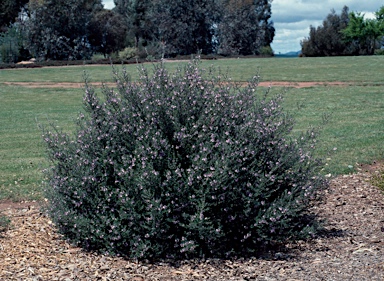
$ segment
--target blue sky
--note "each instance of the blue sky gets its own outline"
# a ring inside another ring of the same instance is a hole
[[[301,49],[300,42],[302,40],[306,37],[308,37],[310,24],[316,27],[322,24],[322,22],[333,8],[339,15],[344,5],[348,6],[350,10],[364,13],[368,17],[373,17],[373,12],[377,11],[380,7],[384,5],[383,0],[303,0],[273,0],[272,5],[272,18],[276,31],[272,47],[276,54],[280,53],[285,53],[291,51],[297,51]],[[114,7],[113,0],[103,0],[104,7],[110,9]]]

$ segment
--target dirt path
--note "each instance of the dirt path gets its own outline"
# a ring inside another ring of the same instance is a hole
[[[307,88],[319,86],[346,86],[355,85],[355,83],[345,82],[296,82],[274,81],[263,81],[259,83],[259,86],[264,87],[277,87],[300,88]],[[84,88],[84,83],[60,82],[3,82],[4,85],[19,86],[31,88]],[[95,86],[100,86],[104,83],[99,82],[89,83]],[[115,83],[109,82],[104,84],[112,87],[115,86]]]

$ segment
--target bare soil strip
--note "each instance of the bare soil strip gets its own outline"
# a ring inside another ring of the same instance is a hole
[[[323,87],[332,86],[346,86],[357,85],[356,83],[344,82],[297,82],[275,81],[263,81],[259,83],[259,86],[264,87],[276,87],[299,88],[307,88],[319,86],[325,86]],[[19,86],[30,88],[84,88],[84,83],[60,82],[3,82],[4,85]],[[88,83],[94,86],[100,86],[104,84],[110,87],[117,85],[111,82],[106,83],[96,82],[92,83]]]

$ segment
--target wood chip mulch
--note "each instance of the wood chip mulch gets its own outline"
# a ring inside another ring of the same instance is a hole
[[[216,259],[179,261],[172,264],[168,262],[146,263],[114,257],[93,254],[85,252],[68,244],[55,232],[55,228],[49,218],[42,213],[36,204],[24,204],[17,207],[10,205],[2,212],[12,219],[12,226],[0,237],[0,280],[61,280],[65,281],[86,280],[130,280],[135,281],[158,280],[258,280],[262,281],[279,280],[359,280],[384,280],[384,193],[369,183],[375,169],[361,168],[357,174],[340,176],[331,180],[331,187],[326,196],[326,203],[313,209],[321,218],[327,220],[325,236],[308,241],[301,241],[288,245],[282,250],[267,253],[264,257],[230,260],[222,260]]]

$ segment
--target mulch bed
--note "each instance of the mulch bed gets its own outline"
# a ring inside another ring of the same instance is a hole
[[[327,220],[325,235],[309,241],[299,241],[277,251],[270,251],[259,257],[243,259],[224,260],[218,259],[168,261],[153,263],[142,262],[84,252],[79,248],[73,247],[63,240],[48,217],[41,211],[36,203],[25,202],[18,205],[8,202],[0,206],[5,214],[11,218],[13,226],[0,237],[0,280],[130,280],[134,281],[153,280],[258,280],[262,281],[277,280],[384,280],[384,193],[370,184],[370,179],[382,166],[365,166],[357,174],[340,176],[331,180],[331,186],[324,203],[313,210],[321,218]]]

